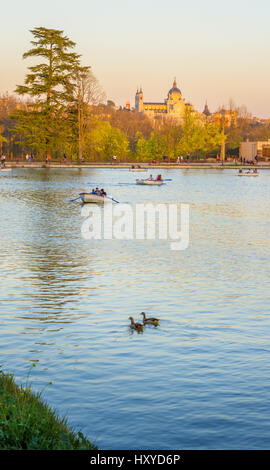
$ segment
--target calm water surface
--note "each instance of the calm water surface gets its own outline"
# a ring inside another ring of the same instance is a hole
[[[35,392],[43,390],[44,399],[63,416],[67,416],[70,425],[83,432],[102,449],[268,449],[270,440],[270,345],[269,338],[270,316],[269,306],[270,248],[270,172],[263,170],[258,178],[237,178],[234,170],[163,170],[162,175],[173,180],[162,187],[141,187],[134,184],[136,177],[144,175],[118,169],[17,169],[0,177],[1,251],[0,317],[1,323],[0,363],[3,371],[14,373],[16,382],[25,384],[32,364],[37,364],[31,371],[29,380]],[[82,191],[98,185],[120,202],[184,202],[190,204],[190,245],[185,251],[171,251],[169,242],[162,240],[147,241],[85,240],[81,235],[82,216],[80,204],[67,202]],[[143,334],[130,333],[128,316],[133,315],[137,321],[141,310],[160,318],[160,327],[146,327]]]

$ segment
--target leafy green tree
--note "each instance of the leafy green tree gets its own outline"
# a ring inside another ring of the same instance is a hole
[[[129,142],[127,136],[119,129],[111,127],[106,141],[105,158],[108,160],[112,159],[113,155],[115,155],[120,159],[124,159],[126,160],[129,156]]]
[[[226,134],[224,137],[223,135],[219,126],[213,122],[209,122],[206,120],[202,128],[202,144],[200,149],[203,154],[206,154],[220,148],[221,144],[222,144],[223,138],[226,140]]]
[[[146,161],[150,159],[149,150],[147,143],[148,143],[146,138],[145,138],[141,132],[137,132],[135,139],[136,144],[135,145],[135,159],[138,161]]]
[[[165,140],[164,135],[163,135],[156,131],[153,131],[150,136],[148,140],[148,146],[149,156],[151,160],[155,160],[158,159],[167,153],[166,141]]]
[[[182,136],[179,142],[178,147],[178,154],[189,155],[204,154],[218,148],[221,145],[223,137],[221,130],[218,125],[206,120],[204,122],[195,115],[188,110],[186,110],[183,123],[182,130]]]
[[[32,58],[40,58],[43,60],[36,65],[28,67],[29,72],[26,76],[24,84],[17,86],[16,93],[29,96],[32,100],[26,111],[17,110],[12,116],[18,123],[13,130],[24,135],[27,144],[40,149],[46,153],[47,157],[51,156],[52,151],[57,149],[61,143],[62,139],[69,139],[71,134],[70,125],[70,117],[67,112],[67,108],[72,102],[74,98],[74,75],[80,67],[79,55],[70,51],[75,48],[75,43],[65,36],[61,30],[40,27],[30,30],[35,39],[31,41],[33,47],[27,52],[23,54],[23,59]]]
[[[182,136],[179,142],[178,147],[178,153],[185,155],[194,153],[201,147],[202,143],[201,134],[201,130],[195,116],[187,108],[185,111],[184,119],[182,127]]]
[[[2,147],[3,143],[6,143],[7,141],[7,140],[2,134],[4,131],[4,126],[2,125],[0,125],[0,156],[2,153]]]
[[[106,160],[110,161],[115,154],[119,159],[127,159],[130,153],[129,148],[129,141],[126,135],[119,129],[112,127],[108,121],[97,120],[94,127],[86,134],[85,139],[86,146],[88,150],[87,157],[91,159],[98,160]]]

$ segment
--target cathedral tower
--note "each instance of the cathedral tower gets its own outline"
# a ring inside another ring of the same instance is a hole
[[[143,96],[142,87],[140,87],[140,91],[138,91],[138,88],[135,96],[135,108],[137,112],[143,112],[144,108],[143,107]]]
[[[211,115],[211,113],[208,107],[207,101],[206,101],[204,109],[203,114],[207,117]]]

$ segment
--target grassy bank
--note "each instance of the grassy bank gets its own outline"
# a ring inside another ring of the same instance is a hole
[[[66,420],[61,418],[42,401],[40,394],[33,393],[29,387],[18,386],[15,382],[12,374],[5,374],[0,370],[0,450],[72,450],[94,450],[98,448],[93,444],[80,432],[76,432],[68,428]]]

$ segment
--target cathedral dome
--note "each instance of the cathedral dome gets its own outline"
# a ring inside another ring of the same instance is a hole
[[[174,79],[173,86],[169,91],[168,94],[168,98],[171,97],[169,98],[174,98],[178,99],[181,98],[182,95],[180,90],[177,86],[176,79]]]

